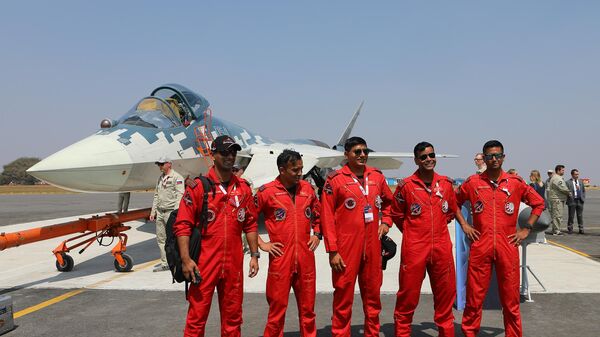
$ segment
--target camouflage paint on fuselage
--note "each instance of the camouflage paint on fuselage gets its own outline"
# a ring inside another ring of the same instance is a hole
[[[131,145],[131,138],[135,133],[144,138],[150,144],[154,144],[159,138],[159,134],[162,134],[169,143],[174,143],[174,136],[184,133],[185,136],[179,143],[182,150],[193,149],[198,156],[200,153],[197,148],[198,144],[193,130],[204,126],[204,120],[200,119],[192,122],[188,127],[180,126],[163,129],[125,124],[119,124],[111,128],[98,130],[96,135],[109,135],[113,134],[120,142],[126,146]],[[261,136],[231,122],[226,121],[216,117],[212,117],[211,134],[213,139],[220,135],[226,134],[231,136],[244,148],[255,144],[262,145],[266,145],[276,143],[272,139]],[[291,145],[296,144],[319,145],[317,146],[328,147],[325,143],[318,141],[306,139],[293,139],[293,140],[282,141]]]

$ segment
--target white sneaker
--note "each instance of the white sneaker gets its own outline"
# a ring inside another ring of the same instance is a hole
[[[155,267],[154,266],[153,272],[160,272],[169,270],[169,267],[166,265],[160,265]]]

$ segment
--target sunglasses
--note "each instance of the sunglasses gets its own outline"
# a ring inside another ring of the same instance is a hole
[[[436,157],[436,155],[433,151],[432,153],[426,154],[424,154],[418,157],[419,160],[423,161],[427,159],[428,158],[435,159]]]
[[[484,158],[486,161],[490,161],[494,159],[495,158],[497,160],[503,159],[505,155],[502,153],[497,153],[493,154],[486,154],[485,153]]]
[[[224,151],[217,151],[219,154],[225,157],[229,156],[230,155],[236,156],[237,152],[237,150],[226,150]]]
[[[372,151],[368,149],[357,149],[352,152],[357,156],[361,155],[361,153],[365,155],[367,155]]]

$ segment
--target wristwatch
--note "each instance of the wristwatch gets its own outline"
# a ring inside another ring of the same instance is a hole
[[[313,235],[314,235],[320,240],[324,239],[323,238],[323,235],[322,234],[318,232],[314,232]]]
[[[260,257],[260,251],[255,251],[257,252],[250,252],[250,256],[253,257],[261,258]]]
[[[533,229],[533,226],[531,224],[527,223],[523,225],[520,227],[525,228],[531,230]]]

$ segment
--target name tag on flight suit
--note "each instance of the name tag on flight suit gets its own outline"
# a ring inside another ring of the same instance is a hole
[[[370,205],[366,205],[364,208],[364,215],[365,223],[369,223],[373,221],[374,221],[374,216],[372,208]]]

